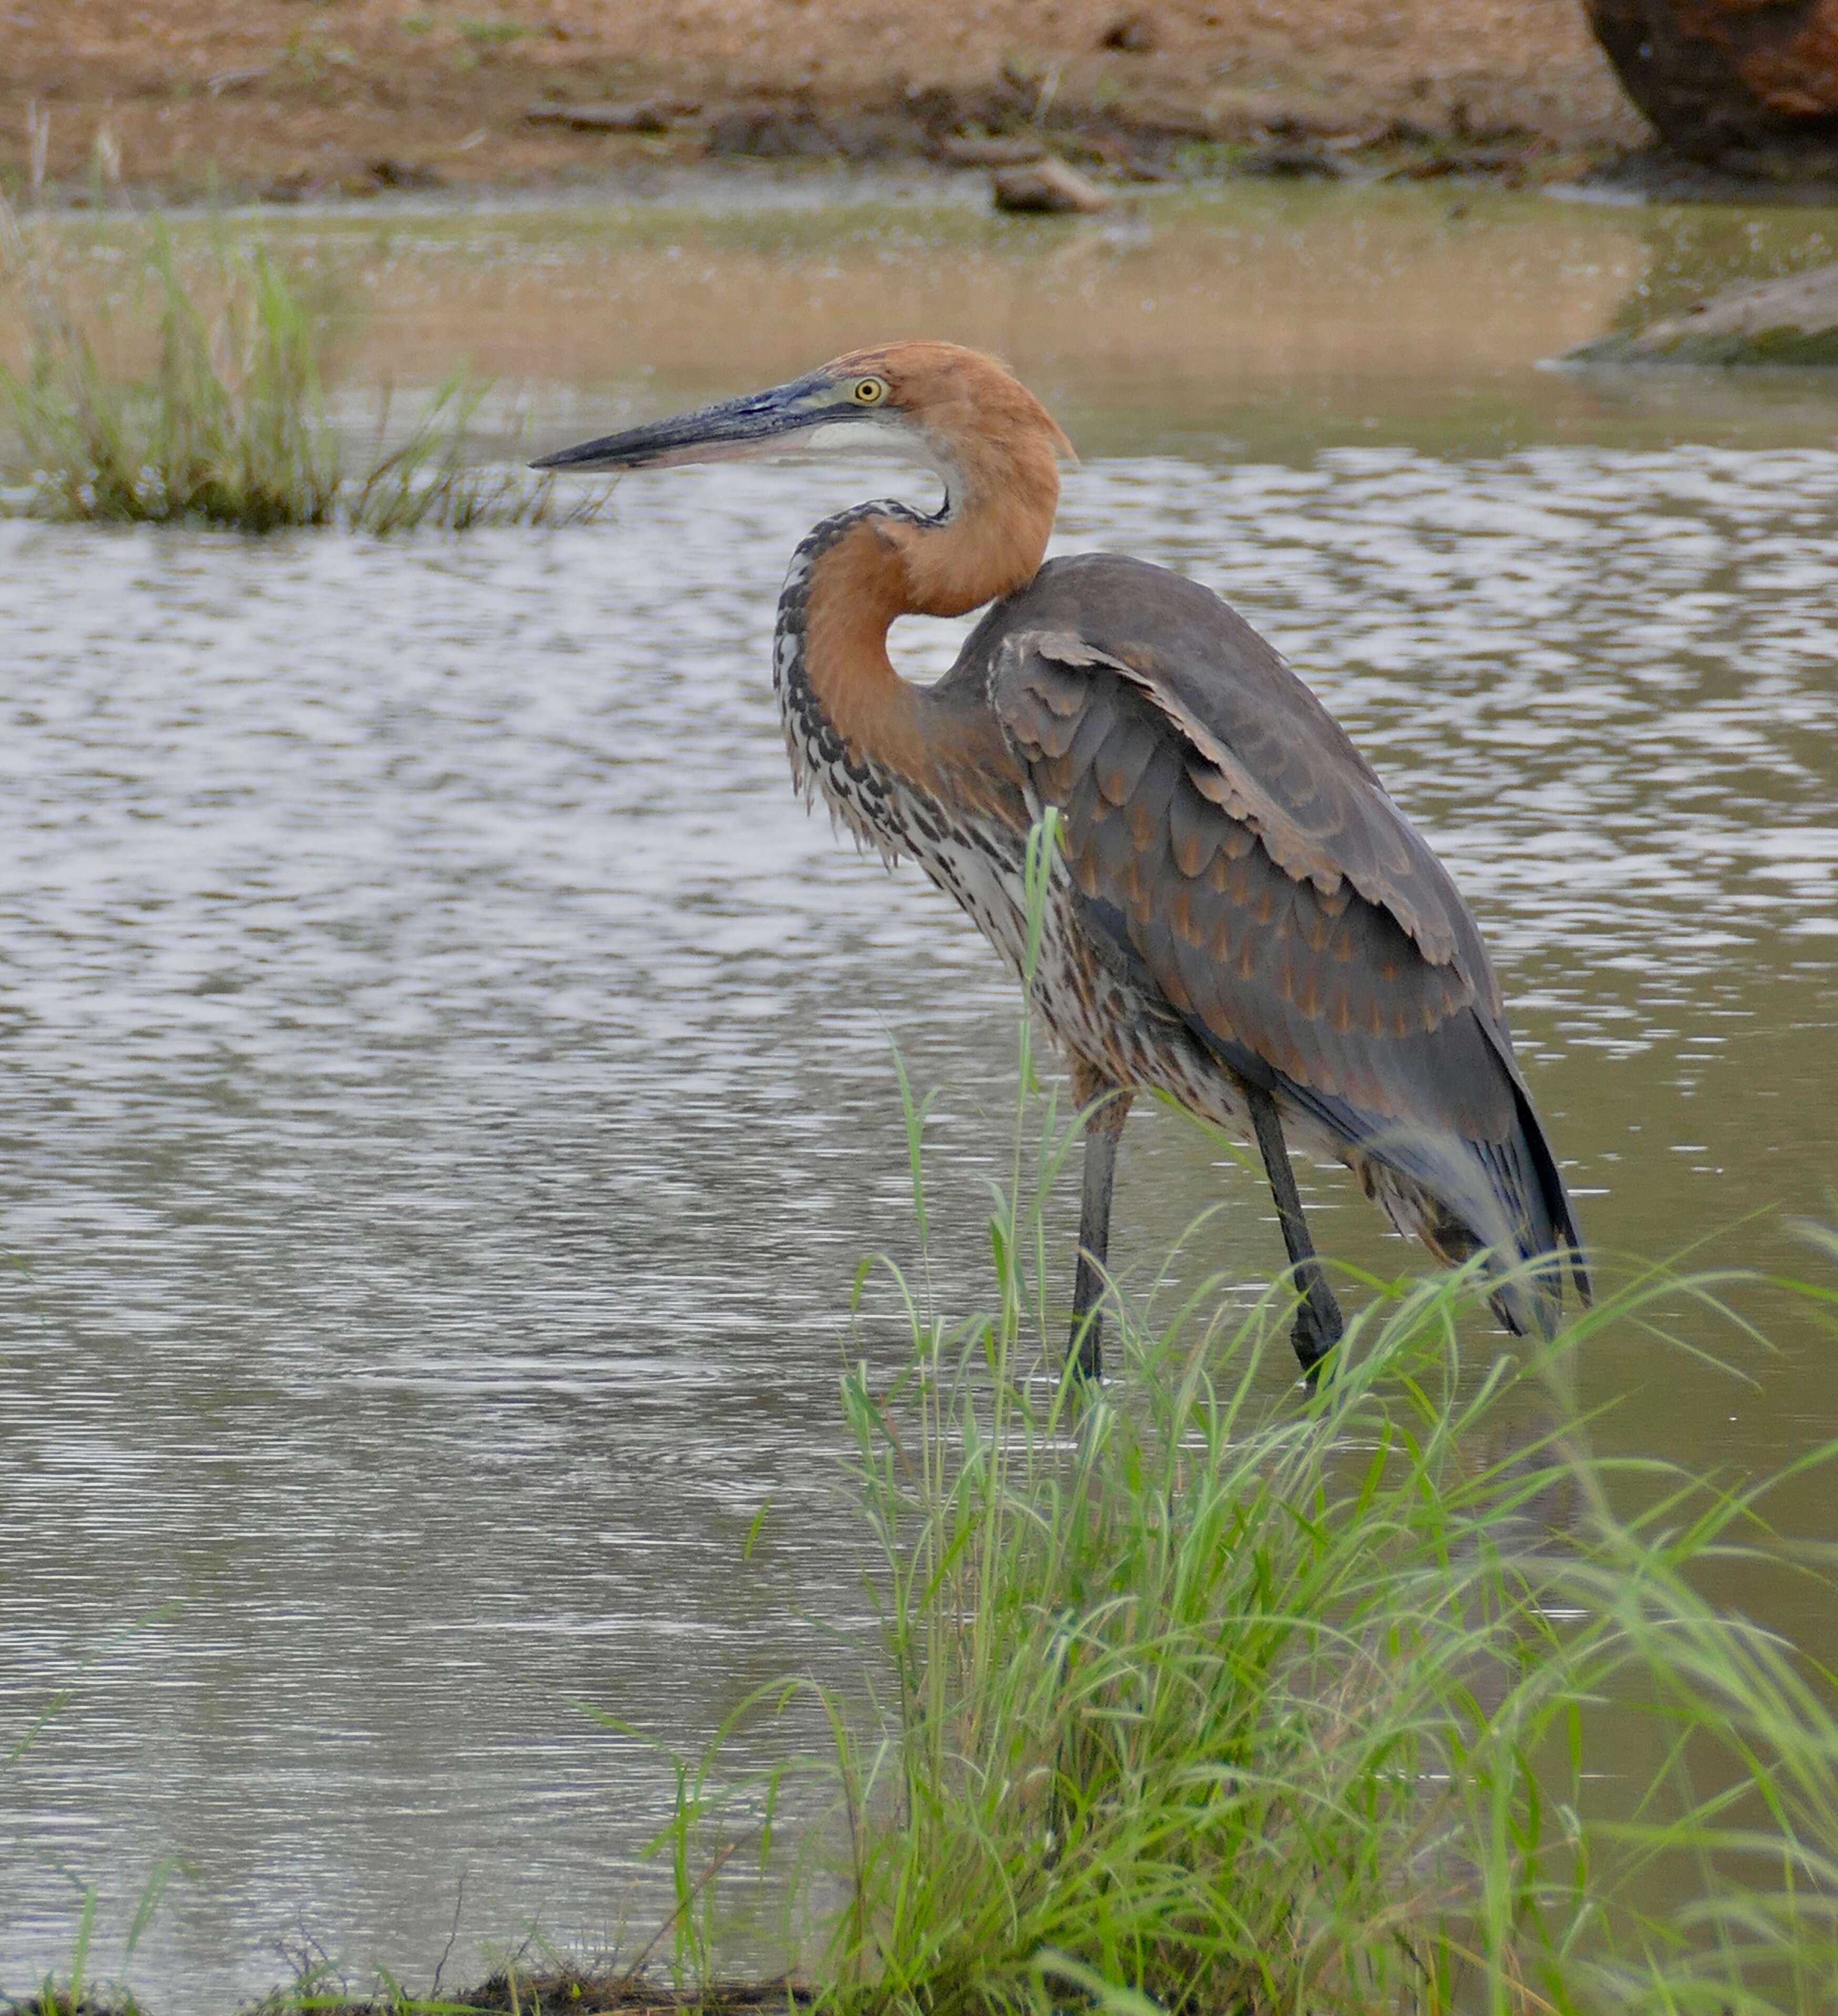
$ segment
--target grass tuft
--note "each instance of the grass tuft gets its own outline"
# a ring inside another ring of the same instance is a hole
[[[74,1993],[60,1984],[49,1980],[27,1999],[17,2000],[0,1996],[0,2016],[145,2016],[140,2004],[124,1990],[112,1990],[99,1995],[81,1990]]]
[[[27,304],[31,334],[29,359],[20,373],[0,365],[0,397],[10,409],[29,480],[19,506],[30,515],[68,523],[191,524],[259,535],[286,527],[335,525],[377,535],[490,524],[569,523],[593,514],[604,492],[561,506],[550,478],[533,480],[513,466],[479,466],[474,424],[485,392],[457,373],[432,396],[404,440],[387,446],[387,403],[367,466],[354,474],[324,396],[324,322],[265,249],[214,240],[208,292],[188,283],[164,221],[153,220],[135,248],[128,335],[152,351],[151,368],[131,376],[105,365],[115,333],[105,309],[85,316],[52,286],[4,203],[0,203],[0,264]]]
[[[1290,1388],[1285,1310],[1235,1322],[1187,1309],[1155,1333],[1130,1327],[1115,1391],[1083,1402],[1058,1387],[1033,1324],[1040,1300],[1018,1267],[996,1312],[955,1330],[924,1323],[906,1379],[881,1394],[859,1369],[845,1384],[894,1681],[887,1730],[847,1752],[848,1895],[827,1969],[839,2005],[928,2011],[1100,2004],[1206,2012],[1829,2009],[1838,2006],[1838,1741],[1829,1678],[1696,1589],[1708,1564],[1779,1559],[1753,1492],[1593,1456],[1554,1397],[1564,1353],[1472,1363],[1462,1341],[1485,1327],[1487,1283],[1474,1273],[1410,1288],[1357,1324],[1339,1373],[1312,1399]],[[1681,1285],[1657,1276],[1624,1289],[1586,1325],[1608,1334]]]

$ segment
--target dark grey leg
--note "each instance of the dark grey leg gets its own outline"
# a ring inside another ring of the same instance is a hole
[[[1342,1319],[1314,1251],[1296,1185],[1279,1114],[1270,1093],[1248,1083],[1245,1086],[1254,1129],[1276,1204],[1288,1258],[1303,1299],[1294,1325],[1293,1344],[1304,1373],[1312,1385],[1321,1361],[1343,1334]]]
[[[1086,1121],[1080,1229],[1069,1353],[1080,1377],[1096,1381],[1102,1378],[1101,1316],[1097,1309],[1106,1263],[1117,1148],[1130,1102],[1130,1094],[1115,1089],[1083,1064],[1075,1065],[1072,1084],[1082,1107],[1108,1092],[1112,1096]]]

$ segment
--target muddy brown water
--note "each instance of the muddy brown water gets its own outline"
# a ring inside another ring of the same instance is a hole
[[[99,1889],[97,1964],[115,1969],[137,1889],[166,1855],[185,1862],[130,1972],[162,2008],[217,2006],[267,1988],[304,1951],[425,1983],[458,1921],[447,1979],[481,1971],[491,1945],[642,1943],[667,1905],[640,1848],[669,1812],[668,1768],[582,1713],[585,1701],[693,1749],[748,1687],[789,1668],[859,1672],[870,1628],[834,1474],[847,1299],[860,1255],[913,1247],[891,1038],[942,1097],[934,1135],[940,1264],[968,1301],[982,1276],[981,1182],[1005,1157],[1015,998],[991,954],[919,877],[860,859],[791,797],[766,675],[774,596],[791,545],[827,509],[926,479],[852,462],[629,478],[598,526],[378,543],[0,527],[0,1754],[64,1686],[77,1691],[0,1779],[0,1985],[70,1960],[82,1880]],[[1087,458],[1068,481],[1057,549],[1126,549],[1215,583],[1286,650],[1452,864],[1494,947],[1533,1089],[1602,1249],[1801,1262],[1775,1211],[1826,1212],[1838,1161],[1838,391],[1822,380],[1574,379],[1538,362],[1700,278],[1804,262],[1836,229],[1830,216],[1610,211],[1490,195],[1256,193],[1210,203],[1163,197],[1100,227],[997,226],[966,210],[817,203],[297,219],[287,239],[353,300],[343,396],[438,378],[460,353],[528,387],[544,445],[792,372],[856,340],[922,329],[999,347],[1058,405]],[[1598,1442],[1742,1474],[1782,1463],[1838,1427],[1830,1344],[1776,1309],[1777,1355],[1740,1349],[1746,1382],[1644,1345],[1581,1368],[1587,1400],[1627,1395]],[[1249,1284],[1281,1262],[1268,1198],[1190,1127],[1155,1111],[1130,1123],[1114,1257],[1137,1284],[1200,1204],[1225,1199],[1211,1259]],[[1335,1172],[1307,1180],[1324,1247],[1386,1273],[1417,1264]],[[1741,1594],[1829,1658],[1838,1632],[1801,1586]],[[1805,1478],[1775,1506],[1788,1530],[1836,1539],[1828,1485]],[[896,643],[916,675],[942,669],[963,626],[908,624]],[[74,232],[60,255],[106,285],[107,249]]]

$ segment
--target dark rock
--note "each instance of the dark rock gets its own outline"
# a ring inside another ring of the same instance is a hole
[[[1580,178],[1583,185],[1659,203],[1719,203],[1831,206],[1838,166],[1806,149],[1768,161],[1766,176],[1755,174],[1756,158],[1739,152],[1731,157],[1748,170],[1740,173],[1727,162],[1715,167],[1687,160],[1663,143],[1604,163]]]
[[[1036,164],[996,171],[993,178],[993,194],[996,208],[1007,211],[1033,214],[1094,214],[1109,208],[1114,200],[1112,196],[1060,160],[1050,157]]]
[[[1812,156],[1823,173],[1838,167],[1838,0],[1585,0],[1591,25],[1633,100],[1670,146],[1690,160],[1744,173],[1792,174],[1791,157]]]

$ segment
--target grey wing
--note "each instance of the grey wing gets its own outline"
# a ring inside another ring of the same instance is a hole
[[[991,702],[1040,802],[1061,808],[1067,859],[1089,928],[1140,967],[1199,1041],[1228,1069],[1270,1088],[1344,1143],[1363,1175],[1389,1171],[1421,1199],[1420,1229],[1448,1258],[1484,1246],[1530,1258],[1577,1242],[1567,1197],[1513,1060],[1497,987],[1473,920],[1436,858],[1397,810],[1343,733],[1270,648],[1207,590],[1142,563],[1108,560],[1144,610],[1080,596],[1082,628],[1045,571],[983,640]],[[1555,1312],[1506,1288],[1501,1311],[1515,1329],[1548,1326]],[[1169,622],[1167,584],[1183,590]]]

